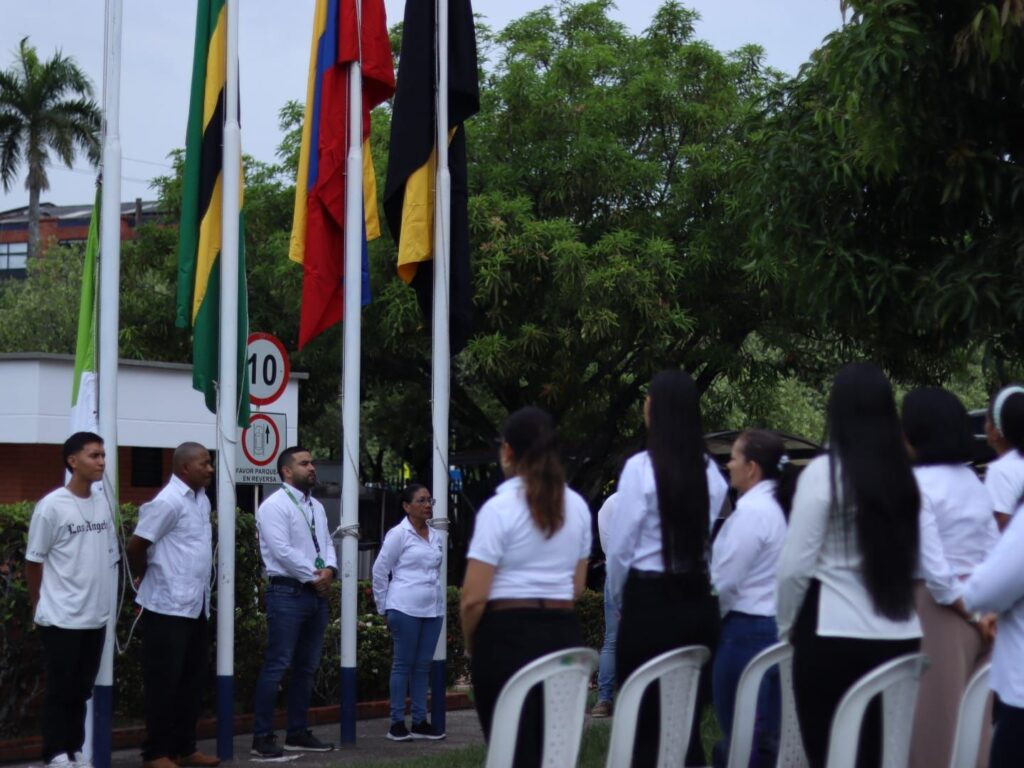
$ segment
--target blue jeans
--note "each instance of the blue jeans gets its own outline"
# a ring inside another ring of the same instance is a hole
[[[715,745],[713,752],[713,765],[718,768],[726,765],[738,684],[741,675],[747,665],[758,653],[777,642],[778,635],[775,618],[730,611],[723,619],[720,641],[713,662],[712,683],[715,712],[722,732],[722,740]],[[756,768],[769,768],[774,765],[778,748],[781,708],[781,692],[777,669],[771,669],[764,678],[759,691],[754,733],[754,741],[750,765]]]
[[[598,702],[611,702],[614,697],[616,638],[618,629],[618,617],[616,609],[612,604],[609,589],[608,580],[606,579],[604,589],[604,639],[600,655],[598,675]]]
[[[443,617],[414,617],[396,610],[387,610],[386,614],[393,641],[393,657],[390,681],[390,710],[391,722],[405,722],[405,701],[407,689],[411,700],[412,720],[414,724],[426,721],[426,705],[430,666],[441,630]]]
[[[328,601],[308,589],[290,585],[270,584],[265,591],[268,633],[264,663],[256,683],[254,714],[254,736],[263,736],[273,733],[272,715],[281,679],[287,669],[291,668],[287,698],[287,731],[289,735],[306,732],[307,726],[307,715],[315,672],[320,662],[323,637],[328,620]]]

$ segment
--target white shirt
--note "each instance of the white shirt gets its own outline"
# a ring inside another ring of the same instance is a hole
[[[607,555],[609,544],[609,535],[615,510],[618,495],[617,492],[611,494],[605,501],[597,513],[597,524],[600,544],[603,552]]]
[[[378,613],[385,614],[387,610],[396,610],[413,617],[428,618],[445,614],[445,601],[440,570],[443,557],[443,541],[441,535],[428,525],[428,539],[421,537],[407,517],[387,532],[372,571],[372,586]]]
[[[653,467],[648,453],[644,451],[633,456],[625,464],[618,483],[618,498],[616,504],[616,524],[611,532],[606,566],[611,598],[614,605],[621,607],[621,595],[630,568],[647,571],[664,572],[660,515]],[[709,532],[722,507],[729,487],[714,462],[706,458],[706,470],[709,504]]]
[[[175,474],[152,501],[141,506],[135,535],[153,543],[147,550],[147,568],[136,597],[136,602],[147,610],[165,615],[196,618],[203,612],[209,617],[212,564],[212,528],[210,519],[211,505],[204,488],[194,491]]]
[[[1024,495],[1024,459],[1018,450],[1012,449],[987,465],[985,479],[985,486],[989,492],[995,512],[1013,515],[1020,506]]]
[[[817,635],[870,639],[912,639],[921,637],[920,625],[915,612],[907,620],[895,621],[877,613],[862,577],[862,556],[857,545],[855,530],[846,530],[831,512],[832,506],[831,460],[828,454],[811,460],[800,476],[790,516],[788,530],[779,563],[777,606],[777,620],[780,638],[787,639],[800,610],[811,579],[816,577],[821,584],[818,612]],[[842,504],[840,477],[836,476],[837,503]]]
[[[967,608],[972,611],[997,612],[999,617],[992,662],[990,686],[1007,705],[1024,709],[1024,555],[1024,515],[1015,515],[1005,530],[989,556],[974,572],[966,583],[963,597]]]
[[[575,492],[566,486],[564,493],[564,524],[548,539],[533,522],[525,497],[525,488],[520,478],[514,477],[499,485],[494,495],[478,511],[467,557],[496,567],[488,599],[544,598],[571,601],[574,597],[574,575],[579,562],[589,558],[592,544],[591,517],[586,502]]]
[[[337,568],[337,558],[323,506],[319,501],[287,484],[282,484],[281,488],[266,499],[257,510],[256,518],[261,554],[268,577],[280,576],[292,578],[304,583],[315,581],[316,557],[322,557],[326,567]],[[319,556],[314,542],[311,528],[311,519],[315,528],[316,540],[319,545]]]
[[[921,556],[919,572],[936,602],[943,605],[953,604],[962,594],[962,578],[967,576],[983,561],[998,539],[998,531],[992,512],[991,500],[984,486],[971,469],[965,465],[943,464],[919,466],[914,469],[921,495],[920,529],[921,537]]]
[[[46,495],[36,506],[31,518],[26,549],[26,560],[43,564],[42,584],[34,619],[40,626],[54,626],[67,629],[95,629],[106,625],[112,606],[112,566],[118,562],[118,550],[109,508],[103,495],[93,490],[89,499],[78,498],[66,488],[59,488]]]
[[[776,608],[776,571],[786,532],[786,523],[783,511],[774,496],[776,485],[775,480],[762,480],[744,493],[739,499],[734,512],[726,519],[713,545],[711,565],[711,580],[718,593],[721,615],[734,611],[759,616],[774,616]]]

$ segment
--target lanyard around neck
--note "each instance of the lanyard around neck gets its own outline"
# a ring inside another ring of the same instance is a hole
[[[310,503],[310,516],[308,522],[310,532],[317,555],[317,561],[322,562],[320,555],[320,548],[316,534],[315,523],[315,517]],[[284,490],[302,516],[304,521],[306,520],[305,513],[298,501],[286,486]],[[316,567],[323,567],[321,564]]]

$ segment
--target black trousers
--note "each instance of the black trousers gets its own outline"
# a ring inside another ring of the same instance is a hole
[[[145,610],[141,619],[143,656],[144,699],[147,734],[142,753],[145,762],[162,757],[185,757],[196,751],[196,726],[208,664],[209,639],[207,619],[204,611],[195,619],[167,615]]]
[[[792,634],[793,656],[793,680],[797,715],[810,768],[825,768],[832,720],[841,698],[858,679],[876,667],[904,654],[918,652],[921,640],[868,640],[844,637],[824,637],[817,634],[820,582],[813,580],[808,590]],[[857,768],[876,768],[881,762],[882,720],[881,699],[876,697],[867,708],[860,735],[857,760]]]
[[[1007,705],[994,696],[993,717],[995,724],[991,746],[989,768],[1018,768],[1024,764],[1024,709]]]
[[[105,635],[105,627],[93,629],[67,629],[51,626],[40,626],[45,659],[45,691],[42,722],[43,760],[46,764],[55,756],[65,752],[74,761],[74,753],[80,751],[85,740],[84,721],[87,700],[91,697],[97,672],[100,664]]]
[[[583,645],[582,631],[575,611],[533,609],[485,611],[475,634],[471,670],[475,702],[485,739],[489,740],[496,702],[503,686],[517,671],[531,661],[553,652]],[[542,691],[539,685],[527,696],[520,721],[514,763],[515,768],[537,768],[542,765],[543,731],[543,702]]]
[[[709,579],[706,574],[655,574],[631,571],[624,588],[616,651],[616,682],[619,689],[632,672],[654,657],[682,646],[703,645],[714,651],[720,634],[720,620],[717,601],[711,594]],[[633,768],[645,768],[655,765],[659,746],[660,720],[660,686],[655,682],[644,694],[639,712],[632,764]],[[710,662],[702,671],[686,762],[687,767],[707,765],[701,740],[700,725],[703,710],[710,700]]]

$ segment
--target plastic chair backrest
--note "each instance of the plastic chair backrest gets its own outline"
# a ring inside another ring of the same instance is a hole
[[[853,768],[856,762],[860,730],[867,706],[876,695],[881,694],[883,728],[881,768],[905,768],[909,759],[910,743],[920,677],[927,664],[927,657],[919,653],[901,656],[876,668],[859,679],[841,699],[832,721],[826,768]]]
[[[954,768],[972,768],[976,765],[982,736],[985,711],[989,695],[989,675],[992,664],[986,663],[970,679],[961,698],[950,766]]]
[[[768,647],[750,661],[741,676],[738,684],[728,756],[728,768],[745,768],[749,765],[752,751],[758,699],[761,684],[764,677],[772,667],[778,666],[782,693],[780,741],[776,768],[807,768],[808,764],[796,715],[792,681],[792,662],[793,648],[789,643],[783,642]]]
[[[710,657],[710,652],[705,646],[687,646],[657,656],[634,671],[622,686],[616,699],[606,768],[626,768],[630,767],[641,699],[650,684],[658,680],[660,688],[660,732],[657,768],[683,765],[690,738],[700,670]]]
[[[543,764],[545,768],[573,768],[576,764],[581,740],[589,681],[598,663],[599,653],[590,648],[571,648],[544,656],[519,669],[504,685],[496,703],[487,754],[486,768],[512,768],[520,718],[526,696],[535,685],[542,684],[544,704]]]

